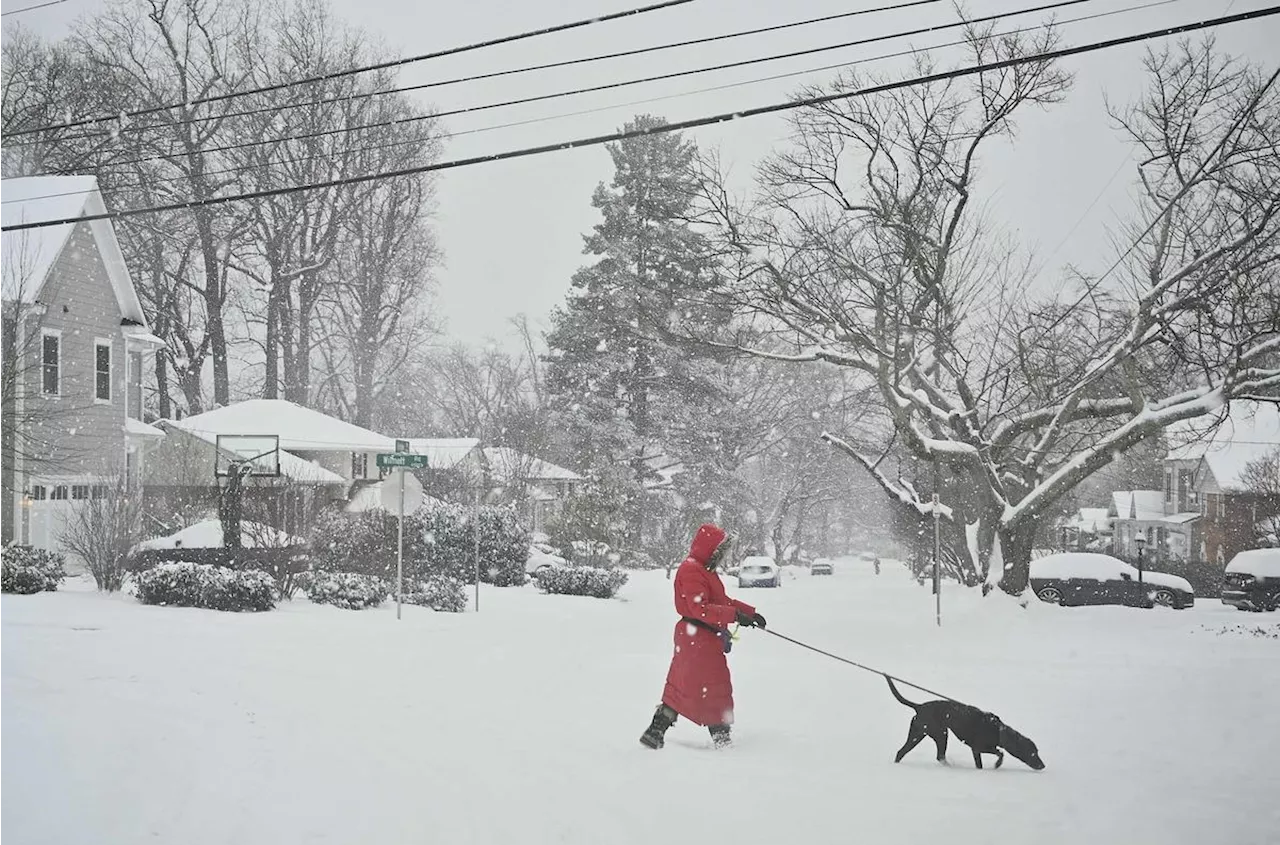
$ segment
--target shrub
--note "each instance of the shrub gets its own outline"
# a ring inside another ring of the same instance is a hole
[[[628,575],[618,569],[607,570],[603,568],[570,566],[544,569],[535,574],[534,579],[538,587],[547,593],[587,596],[599,598],[612,598],[628,579]]]
[[[259,570],[235,570],[187,561],[172,561],[158,564],[137,575],[137,598],[144,604],[201,608],[222,611],[266,611],[275,607],[275,582],[271,575]]]
[[[5,593],[32,594],[44,591],[55,591],[67,576],[64,567],[65,560],[63,556],[43,549],[19,546],[10,546],[4,550],[0,583],[0,589]]]
[[[389,593],[388,584],[384,579],[359,573],[345,572],[328,572],[320,571],[311,573],[306,589],[308,597],[312,602],[319,604],[329,604],[343,609],[358,610],[379,606],[387,597]]]
[[[526,566],[530,554],[531,536],[521,525],[512,509],[504,507],[481,507],[479,516],[481,580],[499,587],[520,586],[528,581]]]
[[[462,612],[466,609],[467,601],[464,582],[452,576],[443,575],[424,581],[420,581],[409,586],[403,597],[405,603],[428,607],[433,610],[443,612]]]

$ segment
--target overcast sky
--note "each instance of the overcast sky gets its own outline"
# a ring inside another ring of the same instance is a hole
[[[595,185],[612,177],[609,156],[599,146],[450,171],[439,177],[437,230],[447,263],[439,273],[438,305],[452,336],[470,343],[506,339],[508,318],[524,311],[540,325],[564,295],[571,275],[584,261],[581,236],[597,221],[589,199]],[[1067,102],[1048,111],[1023,113],[1016,143],[991,149],[984,161],[982,189],[997,221],[1011,230],[1044,261],[1043,284],[1056,279],[1066,263],[1099,272],[1110,262],[1107,228],[1129,212],[1133,171],[1124,146],[1106,117],[1104,96],[1125,103],[1142,88],[1142,52],[1155,41],[1066,60],[1077,81]],[[699,93],[703,89],[955,41],[955,29],[598,93],[447,118],[446,130],[454,133],[528,120],[535,123],[458,136],[446,143],[445,158],[449,159],[610,132],[639,111],[660,115],[672,121],[781,101],[803,84],[829,80],[835,70]],[[410,84],[718,34],[901,2],[897,0],[793,0],[787,3],[697,0],[685,6],[405,67],[400,83]],[[951,2],[939,3],[658,53],[433,89],[425,92],[440,111],[851,41],[956,20]],[[400,0],[330,0],[337,14],[364,27],[394,50],[411,55],[643,5],[645,0],[474,0],[429,3]],[[1061,28],[1066,45],[1096,40],[1267,6],[1267,0],[1175,0]],[[770,115],[692,131],[699,146],[720,148],[744,186],[756,161],[787,138],[785,120]],[[1222,50],[1271,66],[1280,59],[1279,17],[1220,28],[1216,37]],[[76,16],[101,8],[102,0],[69,0],[58,5],[4,18],[52,37],[61,36]],[[1056,11],[1059,20],[1151,3],[1146,0],[1093,0]],[[971,0],[963,5],[970,16],[1012,11],[1051,0]],[[908,58],[866,63],[868,72],[906,74]],[[935,52],[940,65],[955,66],[964,58],[953,48]],[[1044,13],[1012,17],[1002,30],[1044,19]],[[5,0],[5,12],[43,0]],[[547,119],[587,109],[591,114]]]

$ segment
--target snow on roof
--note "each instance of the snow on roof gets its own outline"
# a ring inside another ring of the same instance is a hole
[[[347,479],[314,462],[293,454],[281,448],[279,454],[279,466],[281,475],[290,480],[315,484],[347,484]],[[157,424],[163,428],[173,428],[207,443],[211,446],[216,446],[216,434],[189,429],[186,425],[187,421],[160,420]]]
[[[579,481],[583,478],[573,471],[533,456],[526,455],[513,448],[505,447],[489,447],[482,450],[494,475],[500,480],[523,479]]]
[[[1081,508],[1073,521],[1068,524],[1079,530],[1095,533],[1109,529],[1110,523],[1109,510],[1105,508]]]
[[[1170,524],[1186,524],[1200,518],[1201,514],[1198,512],[1182,512],[1163,517],[1160,521]]]
[[[150,539],[137,544],[135,550],[189,548],[221,548],[224,544],[221,520],[211,519],[196,523],[168,536]],[[303,544],[303,540],[263,524],[247,521],[241,521],[241,545],[246,548],[263,547],[277,548]]]
[[[278,435],[281,450],[313,451],[392,452],[395,444],[392,439],[312,409],[284,400],[255,399],[236,403],[183,419],[180,424],[186,430],[209,436],[221,434]]]
[[[163,430],[127,416],[124,428],[125,433],[130,436],[137,437],[164,438],[166,433]]]
[[[410,451],[415,454],[423,454],[428,456],[428,470],[445,470],[455,468],[477,449],[480,441],[476,438],[407,438],[410,445]]]
[[[1113,501],[1112,506],[1118,519],[1128,519],[1154,521],[1164,519],[1163,502],[1163,492],[1156,490],[1138,490],[1134,491],[1116,491],[1112,493]]]
[[[1235,555],[1225,569],[1226,573],[1236,573],[1249,574],[1260,577],[1280,578],[1280,549],[1276,548],[1243,550]]]
[[[1213,478],[1221,489],[1243,489],[1244,485],[1241,475],[1247,464],[1280,449],[1280,408],[1274,404],[1235,399],[1229,406],[1226,418],[1208,437],[1180,445],[1170,450],[1168,460],[1201,459],[1213,474]]]
[[[5,227],[46,220],[78,218],[88,214],[102,214],[107,211],[94,176],[39,176],[4,179],[0,184],[0,223]],[[50,272],[77,224],[67,224],[2,233],[4,297],[30,303],[38,301]],[[89,223],[123,317],[145,327],[146,320],[110,219],[99,219]]]
[[[343,510],[348,513],[360,513],[368,511],[385,509],[382,500],[382,486],[391,479],[385,479],[373,483],[360,485],[352,494],[350,500],[343,505]],[[422,499],[424,504],[431,503],[443,504],[442,500],[423,494]]]

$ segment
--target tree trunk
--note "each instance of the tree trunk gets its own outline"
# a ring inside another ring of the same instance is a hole
[[[207,331],[213,363],[215,405],[224,406],[229,404],[229,384],[228,351],[223,318],[223,286],[220,270],[220,261],[208,211],[196,211],[196,224],[200,242],[205,284],[203,294],[205,302]]]
[[[1006,592],[1012,595],[1021,595],[1029,586],[1029,570],[1036,533],[1036,525],[1023,523],[1010,527],[1003,527],[1000,532],[1004,570],[999,586]]]
[[[172,408],[168,382],[168,369],[166,361],[168,349],[161,349],[155,353],[155,369],[158,399],[159,415],[160,419],[171,419]]]

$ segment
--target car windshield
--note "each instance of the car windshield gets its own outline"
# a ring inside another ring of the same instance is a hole
[[[752,565],[743,567],[742,572],[749,574],[769,574],[771,571],[769,567],[758,565]]]

